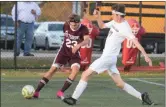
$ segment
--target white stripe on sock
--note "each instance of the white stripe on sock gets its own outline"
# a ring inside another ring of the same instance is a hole
[[[45,86],[46,84],[46,82],[42,79],[39,81],[42,82]]]

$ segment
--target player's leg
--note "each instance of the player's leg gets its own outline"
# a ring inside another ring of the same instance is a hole
[[[39,82],[37,88],[36,89],[33,97],[36,98],[40,97],[39,96],[39,93],[42,88],[47,84],[53,75],[57,70],[57,67],[53,66],[50,66],[52,67],[48,70],[50,71],[47,71]]]
[[[72,98],[76,99],[77,100],[81,95],[85,89],[86,89],[88,80],[89,80],[93,73],[97,73],[95,72],[90,68],[87,69],[87,70],[82,73],[81,78],[72,96]]]
[[[133,88],[132,86],[124,82],[121,77],[120,74],[112,73],[111,76],[117,87],[121,88],[122,89],[131,95],[135,96],[135,97],[140,99],[141,100],[142,100],[141,95],[141,93]]]
[[[68,77],[64,83],[63,87],[57,92],[57,97],[63,99],[64,95],[64,93],[72,84],[76,77],[78,72],[79,72],[80,66],[80,64],[79,63],[75,63],[71,65],[71,73]]]
[[[51,67],[44,75],[43,77],[39,82],[34,94],[34,98],[38,98],[39,97],[39,93],[42,88],[46,85],[57,70],[58,69],[59,69],[61,65],[65,64],[68,59],[64,56],[62,56],[62,55],[58,53],[58,54],[55,58]],[[64,58],[64,60],[61,59]]]
[[[78,99],[82,94],[86,88],[87,86],[87,82],[92,74],[94,73],[98,73],[98,74],[103,72],[103,71],[107,70],[108,67],[106,63],[103,62],[105,62],[104,59],[100,58],[98,59],[92,63],[88,69],[82,73],[81,78],[78,84],[75,89],[73,94],[72,97],[66,98],[63,100],[64,102],[70,105],[72,105],[76,104],[76,102]]]
[[[78,99],[82,94],[86,88],[88,83],[87,82],[92,74],[93,74],[94,71],[90,68],[87,69],[87,70],[83,72],[80,80],[74,91],[73,95],[71,97],[67,98],[66,97],[63,101],[68,104],[71,105],[75,105],[77,100],[78,100]]]
[[[111,68],[112,72],[108,71],[109,75],[111,76],[117,87],[121,88],[123,90],[129,94],[141,100],[144,100],[142,101],[149,105],[152,105],[153,103],[149,98],[147,93],[146,92],[142,94],[133,87],[127,83],[122,80],[124,79],[122,79],[118,70],[114,64]]]

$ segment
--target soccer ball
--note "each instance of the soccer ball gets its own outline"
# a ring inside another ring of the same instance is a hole
[[[34,87],[31,85],[25,85],[22,89],[22,93],[23,97],[27,99],[31,99],[32,98],[35,91]]]

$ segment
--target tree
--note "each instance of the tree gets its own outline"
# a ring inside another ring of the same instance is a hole
[[[1,4],[1,14],[11,14],[12,7],[14,6],[15,2],[10,2],[12,1],[8,2],[10,1],[7,2],[3,1],[5,2],[0,2]]]

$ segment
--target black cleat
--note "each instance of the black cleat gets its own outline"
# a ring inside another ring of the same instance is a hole
[[[64,98],[63,101],[64,102],[69,105],[76,105],[76,102],[77,100],[71,97],[67,97],[69,98]]]
[[[145,92],[141,95],[142,99],[143,102],[142,103],[144,106],[144,104],[149,105],[155,105],[154,102],[151,101],[147,92]]]

